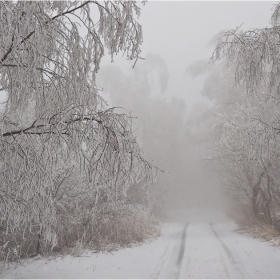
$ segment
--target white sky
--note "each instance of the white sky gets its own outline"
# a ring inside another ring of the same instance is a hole
[[[259,28],[268,27],[273,5],[277,3],[276,1],[253,1],[249,2],[235,1],[212,2],[208,1],[148,1],[145,6],[138,4],[143,8],[138,22],[142,23],[144,40],[142,48],[142,56],[150,52],[157,53],[165,59],[170,75],[168,89],[164,96],[167,97],[176,96],[186,100],[188,110],[197,102],[204,100],[207,104],[206,98],[202,98],[199,93],[203,86],[204,77],[197,78],[184,77],[184,73],[187,67],[191,62],[202,59],[210,59],[213,50],[213,46],[207,46],[212,37],[221,30],[226,29],[233,29],[242,24],[242,29],[245,30],[253,28]],[[126,58],[118,57],[115,61],[115,65],[127,65],[132,66],[133,62],[124,62]],[[107,64],[109,61],[106,57],[103,64]]]

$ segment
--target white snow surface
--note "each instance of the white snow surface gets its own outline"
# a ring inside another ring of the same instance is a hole
[[[80,257],[66,256],[53,259],[30,259],[24,265],[4,271],[0,277],[5,278],[58,278],[62,279],[69,278],[112,278],[116,279],[123,278],[174,278],[273,278],[280,278],[280,248],[274,247],[269,243],[255,239],[235,231],[237,227],[231,220],[220,213],[211,209],[203,210],[194,210],[175,213],[176,222],[163,223],[161,236],[157,239],[109,253],[93,253],[86,250]]]

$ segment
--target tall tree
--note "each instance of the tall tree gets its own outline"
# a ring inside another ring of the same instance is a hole
[[[279,14],[280,4],[277,4],[271,18],[271,27],[267,28],[243,31],[239,28],[221,33],[212,58],[214,62],[221,59],[225,59],[230,68],[234,70],[236,83],[244,93],[231,115],[221,113],[219,125],[221,129],[221,137],[215,147],[215,156],[221,160],[226,168],[228,179],[232,188],[244,198],[240,201],[248,204],[256,217],[270,224],[277,225],[280,219],[279,212],[280,207],[279,200],[279,178],[277,170],[279,170],[279,99],[280,80],[279,45],[280,40],[279,33]]]
[[[211,60],[216,61],[223,57],[226,57],[228,63],[235,66],[235,74],[236,82],[242,85],[243,88],[249,93],[257,93],[265,89],[269,88],[270,93],[278,93],[280,84],[279,76],[280,70],[279,57],[280,27],[279,23],[280,15],[280,4],[277,4],[271,17],[271,27],[260,29],[255,29],[243,31],[239,28],[227,31],[221,33]]]
[[[103,201],[118,201],[125,197],[127,189],[136,181],[147,187],[153,182],[155,175],[155,168],[145,160],[132,132],[130,117],[124,113],[115,113],[115,109],[106,107],[106,101],[99,95],[96,83],[96,74],[100,66],[101,59],[107,49],[113,60],[114,55],[120,52],[126,53],[128,59],[138,61],[142,39],[142,30],[135,18],[140,15],[140,9],[135,1],[100,2],[92,1],[0,1],[0,88],[7,93],[7,100],[0,121],[0,218],[6,232],[17,232],[23,235],[27,232],[37,232],[44,243],[53,247],[57,245],[57,227],[66,221],[71,223],[71,218],[91,209],[96,209]]]

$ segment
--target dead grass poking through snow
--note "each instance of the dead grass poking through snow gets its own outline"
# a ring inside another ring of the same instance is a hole
[[[230,215],[235,221],[239,227],[238,232],[247,234],[248,235],[253,237],[254,238],[260,239],[266,241],[270,243],[274,246],[279,246],[280,248],[280,233],[271,225],[266,224],[263,222],[253,217],[252,213],[247,212],[245,213],[237,213],[237,211],[234,215]]]
[[[110,203],[106,203],[96,211],[86,212],[74,212],[78,215],[61,215],[61,218],[56,229],[58,244],[53,248],[48,244],[41,242],[40,247],[40,255],[44,257],[54,257],[58,255],[65,255],[69,254],[76,257],[81,256],[86,249],[88,249],[94,252],[107,251],[111,252],[123,247],[129,247],[133,244],[139,244],[150,240],[160,236],[160,224],[157,218],[147,209],[141,205],[134,205]],[[9,263],[20,263],[25,259],[30,257],[36,253],[36,247],[38,239],[35,234],[27,236],[25,241],[21,239],[19,234],[10,234],[10,241],[7,237],[0,233],[0,265],[2,262],[4,267],[0,266],[0,271],[9,266]],[[26,241],[30,241],[27,245]]]

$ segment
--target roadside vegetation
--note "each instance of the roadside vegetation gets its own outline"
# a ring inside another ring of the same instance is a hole
[[[211,60],[211,64],[201,61],[196,62],[189,66],[188,71],[193,76],[203,74],[208,75],[202,93],[212,101],[215,107],[204,113],[209,115],[208,121],[213,128],[208,132],[212,137],[212,145],[206,159],[213,160],[220,175],[225,195],[232,201],[231,214],[239,223],[243,229],[249,229],[257,235],[257,231],[251,229],[259,228],[259,236],[279,236],[280,230],[280,179],[279,175],[280,163],[280,128],[279,124],[280,116],[280,81],[279,77],[280,69],[279,53],[280,29],[280,3],[274,7],[270,22],[271,27],[244,31],[239,27],[233,30],[224,31],[215,36],[212,43],[215,47]]]
[[[0,90],[6,94],[6,101],[2,104],[0,118],[0,259],[6,261],[14,261],[39,255],[70,252],[76,255],[87,247],[97,250],[113,249],[160,235],[160,229],[158,221],[152,213],[153,197],[150,191],[159,169],[146,160],[133,132],[131,116],[124,109],[109,107],[100,92],[96,79],[102,57],[107,51],[112,59],[119,53],[124,53],[128,60],[132,60],[131,67],[135,66],[141,52],[142,30],[137,20],[141,10],[137,3],[130,1],[106,2],[86,1],[0,1]]]

